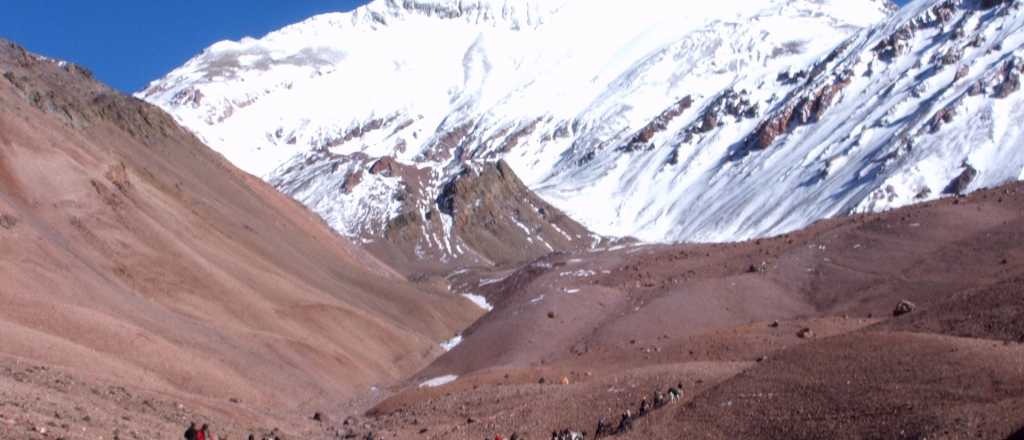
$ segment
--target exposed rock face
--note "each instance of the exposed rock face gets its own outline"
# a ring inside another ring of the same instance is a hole
[[[588,248],[602,240],[539,197],[526,187],[505,162],[470,161],[450,178],[434,170],[401,163],[390,157],[372,159],[364,155],[335,155],[328,153],[317,153],[289,162],[271,183],[306,204],[329,212],[362,217],[325,217],[326,221],[348,235],[359,238],[367,248],[408,274],[442,272],[464,265],[499,265],[528,261],[549,253]],[[368,210],[363,204],[369,201],[386,211]],[[344,225],[356,225],[345,230]]]
[[[1024,62],[1019,58],[1014,58],[1004,63],[1002,68],[995,78],[997,82],[994,87],[993,92],[993,97],[1003,99],[1020,90],[1021,84],[1020,76],[1024,70]]]
[[[674,105],[664,111],[647,125],[638,132],[633,137],[623,148],[627,151],[649,150],[654,147],[650,143],[656,134],[665,131],[673,120],[681,115],[693,105],[693,100],[691,96],[686,96],[680,100]]]
[[[763,150],[775,143],[776,139],[791,130],[800,126],[820,121],[827,110],[832,106],[838,95],[849,83],[851,74],[846,73],[837,77],[831,82],[820,86],[816,89],[803,92],[803,96],[796,100],[790,105],[760,124],[753,134],[746,141],[746,151],[754,151]]]
[[[469,165],[443,185],[433,204],[419,211],[409,210],[390,221],[384,232],[385,241],[372,244],[370,248],[380,252],[382,248],[398,248],[409,267],[424,270],[423,260],[437,259],[443,263],[502,265],[525,262],[553,252],[584,249],[601,241],[582,226],[538,197],[524,185],[506,163],[500,161],[496,163]],[[408,206],[415,206],[422,201],[415,198],[409,200]],[[445,264],[438,267],[452,267]]]
[[[953,195],[961,195],[965,194],[968,188],[978,175],[978,171],[973,167],[965,163],[963,170],[960,175],[953,179],[945,189],[943,193]]]
[[[593,236],[589,231],[557,209],[542,200],[526,187],[504,161],[478,167],[470,165],[445,185],[437,199],[437,206],[442,215],[452,216],[455,236],[488,260],[498,264],[528,261],[555,251],[575,250],[584,249],[593,244]]]

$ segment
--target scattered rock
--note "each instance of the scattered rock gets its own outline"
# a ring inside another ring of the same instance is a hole
[[[568,377],[567,376],[563,376],[561,379],[560,383],[563,385],[569,385],[570,383],[570,381]]]
[[[913,303],[906,300],[902,300],[896,307],[893,312],[893,316],[901,316],[912,312],[918,307]]]
[[[759,264],[751,264],[748,269],[748,273],[768,273],[768,262],[763,261]]]
[[[547,317],[550,319],[554,319],[556,316],[555,312],[551,311],[550,310],[547,314]]]
[[[798,337],[803,339],[807,339],[815,337],[814,331],[809,328],[806,327],[801,329],[796,333]]]
[[[0,228],[5,229],[11,229],[15,227],[18,223],[18,219],[12,215],[6,214],[2,214],[0,217]]]
[[[780,325],[779,321],[775,320],[777,321],[773,321],[770,325],[771,328],[778,328]]]
[[[546,379],[542,377],[538,380],[539,385],[540,384],[544,384],[546,383]]]
[[[323,417],[321,413],[316,411],[312,417],[312,420],[319,422],[323,422]]]

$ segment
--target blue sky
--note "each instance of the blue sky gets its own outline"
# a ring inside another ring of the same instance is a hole
[[[5,0],[0,17],[0,37],[11,39],[37,53],[82,64],[94,71],[98,78],[125,92],[136,91],[178,66],[214,42],[226,39],[238,39],[245,36],[258,36],[319,13],[350,10],[368,1],[363,0],[32,0]],[[909,0],[897,0],[905,4]]]
[[[183,63],[212,43],[226,39],[238,39],[245,36],[258,36],[319,13],[349,10],[368,1],[363,0],[39,0],[4,0],[0,13],[0,37],[15,41],[33,52],[78,63],[90,68],[98,78],[125,92],[136,91]]]

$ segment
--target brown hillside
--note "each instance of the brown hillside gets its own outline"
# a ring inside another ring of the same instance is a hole
[[[388,267],[328,229],[317,217],[254,177],[237,170],[154,107],[96,83],[85,69],[35,56],[10,43],[0,42],[0,247],[0,364],[9,366],[0,377],[0,434],[9,423],[31,423],[36,412],[52,419],[54,411],[28,406],[7,407],[3,398],[34,393],[26,365],[48,366],[74,377],[132,387],[139,392],[176,399],[194,414],[213,407],[223,415],[268,424],[296,411],[305,412],[367,391],[371,385],[390,382],[419,368],[439,354],[439,343],[480,314],[471,303],[447,292],[418,290]],[[185,416],[172,410],[160,423]],[[68,429],[89,426],[83,421]]]

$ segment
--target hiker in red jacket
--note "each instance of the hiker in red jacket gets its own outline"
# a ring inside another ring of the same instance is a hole
[[[203,424],[201,429],[197,432],[196,439],[197,440],[209,440],[208,433],[208,426],[207,424]]]

